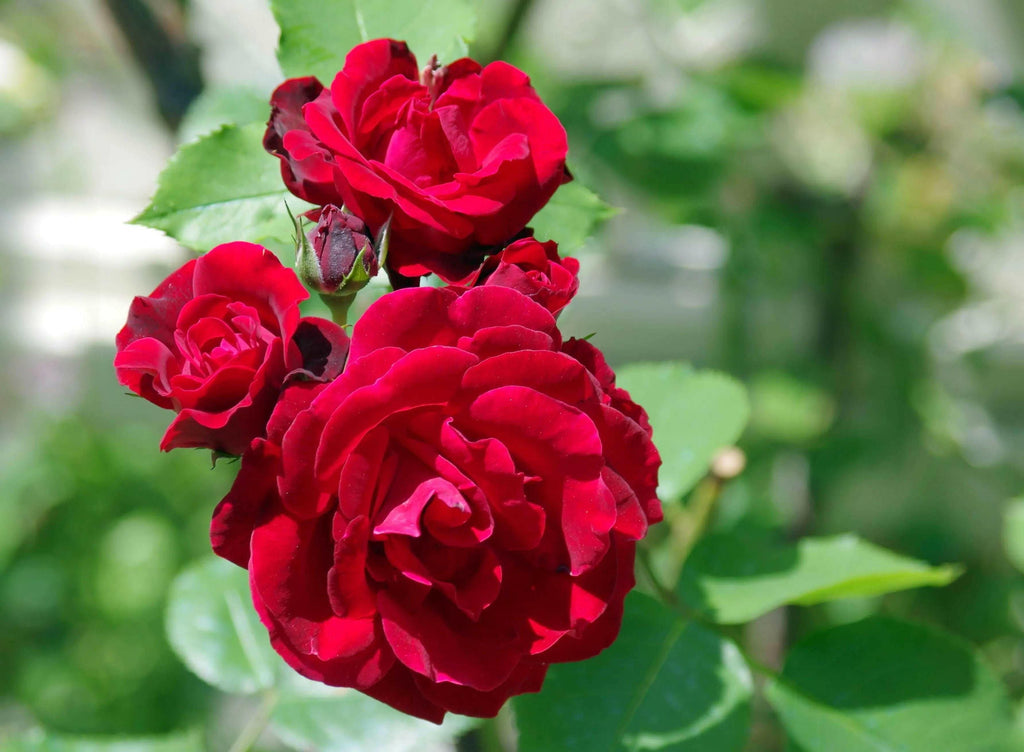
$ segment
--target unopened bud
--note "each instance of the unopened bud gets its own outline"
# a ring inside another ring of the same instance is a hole
[[[722,448],[712,459],[711,468],[711,473],[716,477],[722,480],[729,480],[739,475],[744,469],[746,465],[746,454],[736,446]]]
[[[318,223],[304,238],[299,231],[296,268],[305,283],[323,295],[352,295],[367,284],[379,271],[379,257],[363,220],[333,205],[327,205],[322,210]]]

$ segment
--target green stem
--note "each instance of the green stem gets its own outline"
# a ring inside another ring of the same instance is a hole
[[[229,752],[247,752],[257,740],[269,722],[270,716],[278,700],[277,693],[269,689],[264,695],[262,701],[256,711],[243,728],[234,742],[229,749]]]
[[[328,295],[322,294],[321,298],[330,311],[332,321],[342,327],[346,326],[348,312],[355,299],[355,294],[345,295]]]
[[[685,547],[682,552],[684,561],[695,544],[705,533],[714,516],[718,501],[720,497],[723,484],[721,479],[712,474],[707,476],[696,488],[687,515],[689,526]]]
[[[661,583],[650,559],[650,550],[640,545],[637,550],[637,558],[645,575],[656,592],[658,597],[661,602],[685,620],[696,622],[720,632],[719,625],[712,622],[689,606],[672,590]]]
[[[637,558],[644,573],[660,599],[667,605],[673,609],[678,611],[681,605],[673,592],[663,585],[660,581],[654,569],[650,556],[650,550],[641,544],[637,549]]]

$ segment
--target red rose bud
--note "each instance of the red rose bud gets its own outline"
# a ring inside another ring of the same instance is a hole
[[[320,293],[321,297],[331,310],[334,322],[344,326],[348,310],[356,295],[378,272],[387,255],[390,222],[385,222],[378,234],[377,243],[373,242],[364,222],[357,217],[334,205],[327,205],[322,209],[316,226],[306,236],[302,231],[301,222],[296,220],[296,239],[297,245],[296,270],[305,284]]]
[[[378,252],[374,247],[364,222],[357,217],[332,204],[322,210],[318,223],[304,238],[299,231],[296,267],[303,281],[322,295],[353,295],[379,272]]]

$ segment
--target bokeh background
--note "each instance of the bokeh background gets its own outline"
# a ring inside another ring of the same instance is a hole
[[[1003,512],[1024,482],[1024,0],[485,0],[473,55],[481,59],[505,58],[525,69],[570,132],[570,164],[577,178],[621,210],[583,250],[582,292],[560,321],[573,335],[592,333],[614,363],[679,358],[734,374],[751,390],[752,420],[741,442],[748,468],[726,488],[716,524],[773,527],[790,537],[848,531],[922,560],[966,564],[966,573],[950,587],[774,613],[750,626],[746,638],[763,661],[775,665],[785,646],[815,627],[854,619],[878,609],[941,625],[979,645],[1019,703],[1024,693],[1024,576],[1012,567],[1003,543]],[[0,736],[36,725],[74,734],[157,734],[207,724],[230,727],[238,707],[186,671],[167,646],[163,625],[166,590],[178,569],[207,550],[208,515],[235,473],[197,451],[157,452],[166,416],[118,387],[112,369],[113,341],[133,295],[146,293],[187,254],[157,231],[124,224],[144,207],[176,146],[241,113],[261,117],[268,93],[282,78],[273,56],[277,30],[264,0],[0,0],[0,625]],[[751,750],[782,749],[765,710]]]

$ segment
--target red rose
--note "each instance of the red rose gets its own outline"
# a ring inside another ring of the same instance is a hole
[[[449,280],[463,279],[480,262],[485,248],[504,243],[520,232],[560,185],[570,179],[565,167],[567,140],[563,126],[538,97],[525,74],[507,63],[495,62],[483,67],[467,57],[440,68],[431,63],[421,73],[414,57],[404,43],[382,38],[351,49],[344,67],[327,90],[314,78],[290,79],[272,94],[272,113],[264,141],[265,149],[281,158],[283,180],[294,194],[313,203],[341,205],[365,221],[374,235],[392,215],[389,267],[408,277],[435,272]]]
[[[551,313],[515,290],[488,285],[463,292],[432,288],[399,290],[376,301],[355,325],[346,370],[331,384],[289,392],[271,423],[268,440],[253,442],[234,487],[214,516],[214,546],[223,557],[248,565],[254,601],[276,650],[302,675],[333,685],[354,687],[407,713],[440,723],[446,711],[491,717],[511,695],[539,690],[548,664],[589,658],[610,644],[618,632],[625,594],[632,588],[635,544],[662,515],[655,491],[660,460],[647,429],[620,409],[630,403],[624,391],[610,392],[573,352],[605,365],[592,345],[563,341]]]
[[[521,239],[508,246],[500,253],[488,258],[480,269],[467,280],[467,286],[499,285],[517,290],[543,306],[556,316],[577,293],[578,285],[579,262],[573,258],[560,259],[555,241],[540,242],[531,237]]]
[[[135,297],[130,309],[127,323],[117,336],[114,364],[120,383],[155,404],[179,413],[163,437],[161,448],[204,447],[231,454],[242,454],[254,437],[261,435],[288,374],[327,379],[341,371],[348,341],[341,329],[324,319],[300,319],[298,303],[309,296],[292,270],[283,266],[269,250],[250,243],[236,242],[218,246],[199,258],[190,260],[164,280],[149,297]]]

